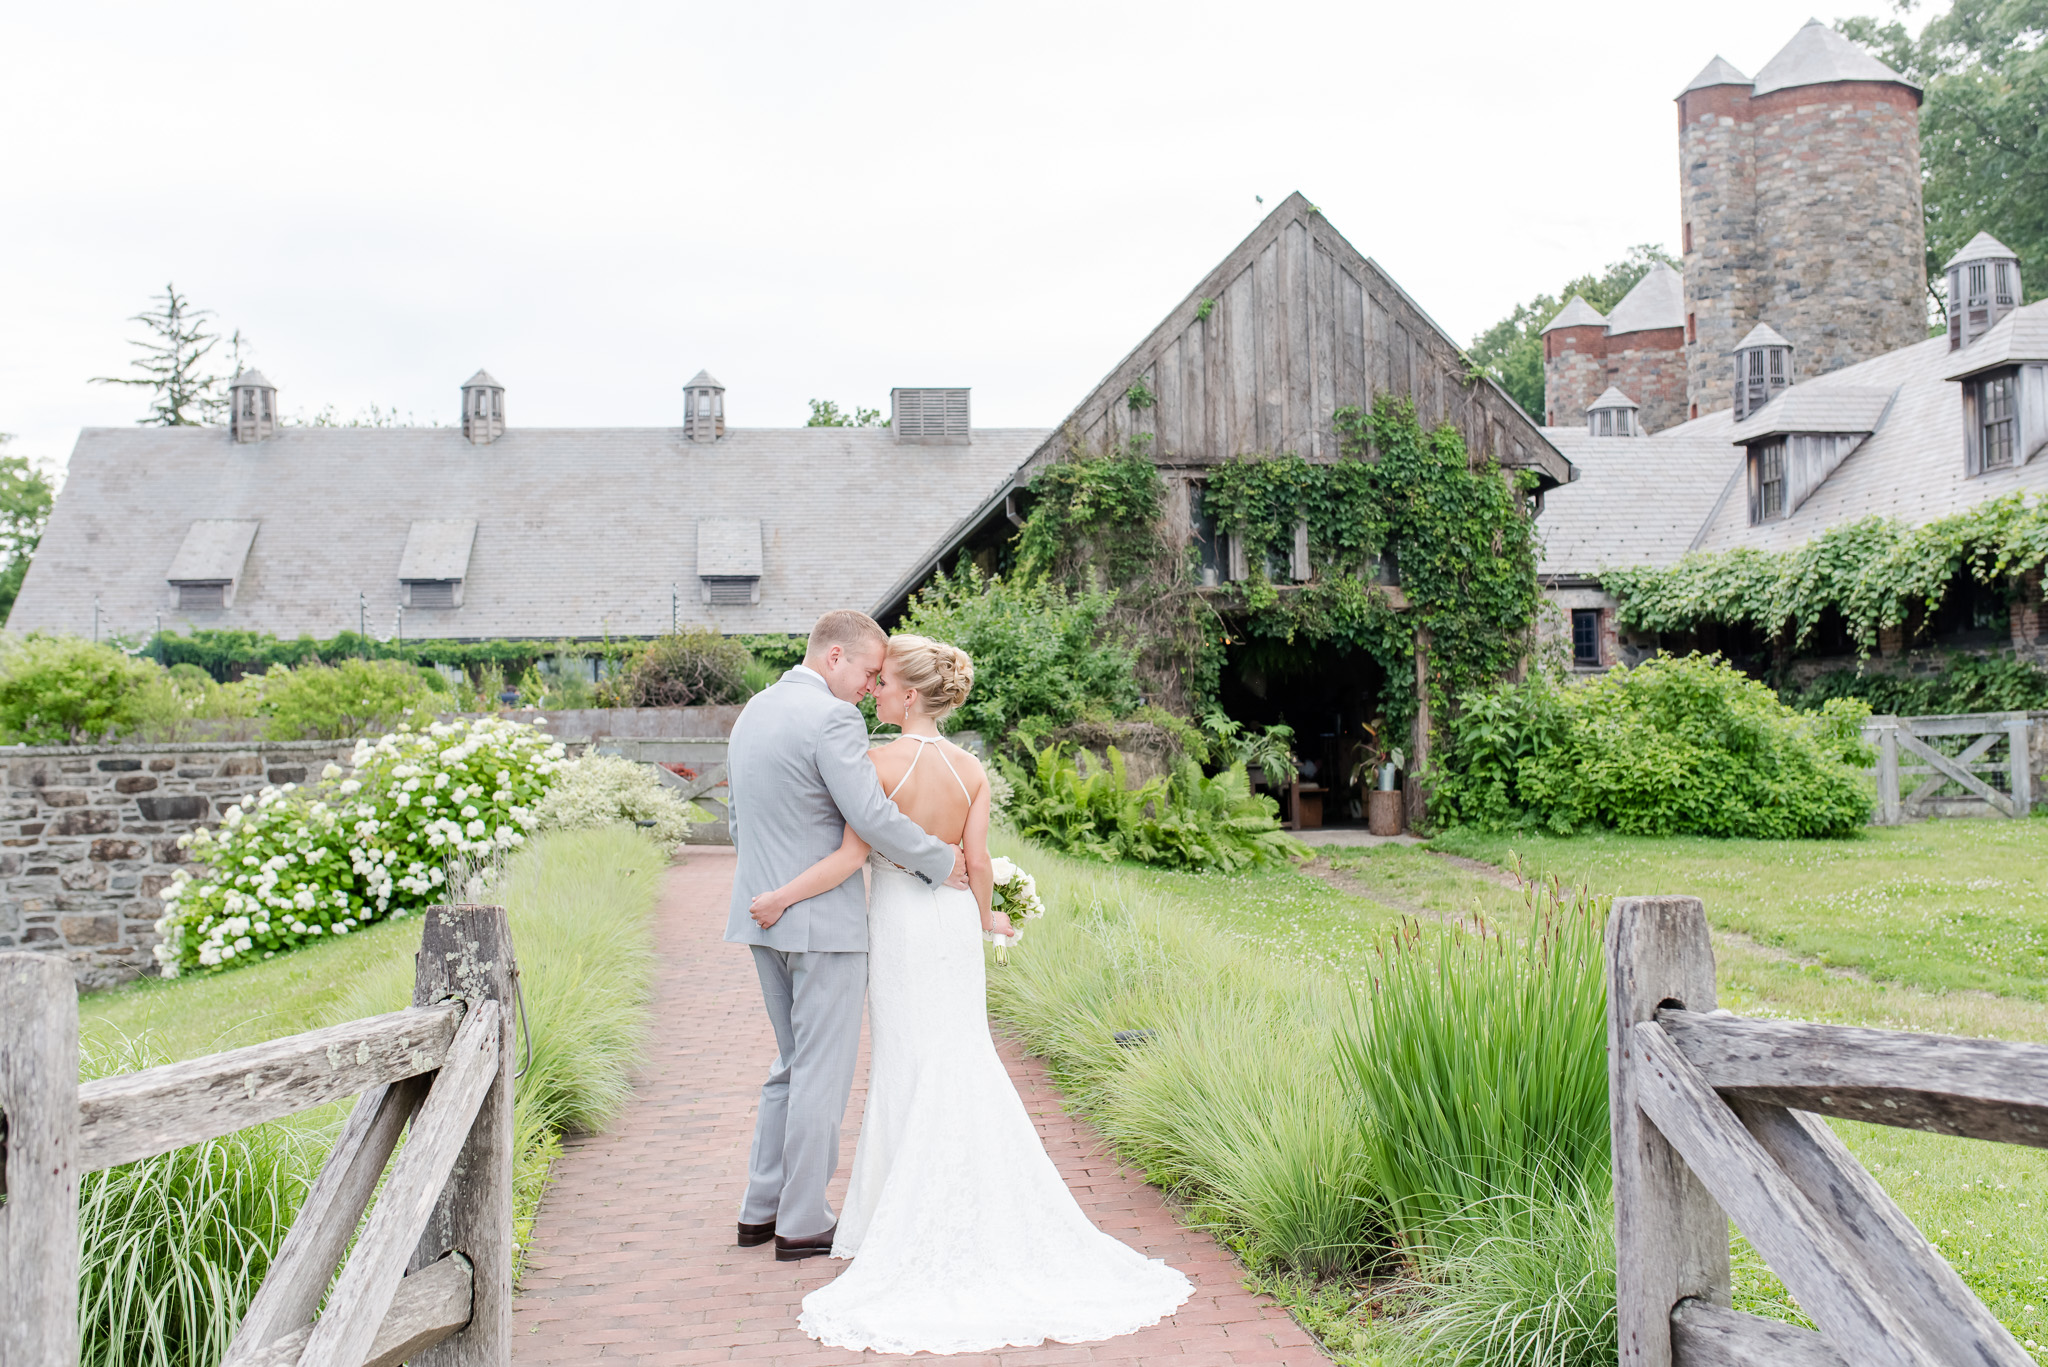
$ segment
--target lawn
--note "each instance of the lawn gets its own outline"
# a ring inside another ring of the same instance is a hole
[[[1241,1001],[1251,981],[1288,982],[1269,1029],[1370,980],[1378,947],[1404,921],[1430,930],[1483,920],[1513,930],[1529,924],[1530,898],[1502,868],[1612,894],[1677,893],[1702,896],[1714,927],[1721,1004],[1742,1013],[2048,1042],[2048,960],[2039,952],[2048,926],[2048,823],[1956,820],[1869,831],[1847,840],[1786,842],[1451,834],[1424,848],[1324,849],[1306,871],[1204,876],[1092,864],[1018,846],[1009,852],[1037,871],[1057,917],[1076,916],[1107,958],[1130,958],[1138,941],[1116,913],[1158,921],[1139,981],[1212,972],[1211,934],[1234,943],[1246,977],[1229,991]],[[2048,1152],[1843,1122],[1844,1140],[2006,1325],[2029,1347],[2048,1336]],[[1090,1040],[1028,1032],[1123,1151],[1169,1184],[1186,1178],[1144,1143],[1151,1130],[1131,1118],[1141,1101],[1159,1107],[1158,1084]],[[1356,1322],[1357,1291],[1266,1272],[1261,1281],[1303,1312],[1341,1358],[1415,1362],[1394,1338]],[[1781,1285],[1737,1238],[1737,1301],[1754,1312],[1799,1318]],[[1154,987],[1113,993],[1090,983],[1091,1013],[1074,1024],[1085,1033],[1144,1024]],[[1163,961],[1178,917],[1196,961],[1181,967]],[[1230,1231],[1229,1212],[1196,1202],[1196,1209]],[[1018,986],[997,984],[997,1005]]]

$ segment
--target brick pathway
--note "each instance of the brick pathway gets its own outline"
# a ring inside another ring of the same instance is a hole
[[[540,1214],[515,1315],[514,1362],[526,1364],[624,1363],[667,1366],[770,1359],[780,1367],[821,1367],[883,1358],[820,1346],[794,1327],[803,1294],[833,1278],[846,1265],[824,1258],[777,1264],[769,1247],[742,1250],[732,1242],[755,1100],[774,1050],[747,953],[720,941],[734,863],[730,851],[696,849],[670,874],[658,923],[657,1016],[649,1063],[624,1114],[608,1133],[569,1141]],[[1006,1045],[1003,1055],[1052,1156],[1074,1193],[1103,1229],[1186,1272],[1198,1289],[1178,1315],[1140,1333],[1092,1345],[1053,1345],[944,1360],[965,1367],[1036,1367],[1093,1362],[1207,1367],[1328,1362],[1283,1309],[1244,1290],[1235,1260],[1202,1232],[1181,1228],[1159,1194],[1108,1155],[1092,1128],[1065,1113],[1041,1063]],[[865,1074],[865,1057],[850,1111],[844,1154],[850,1163]],[[838,1202],[846,1181],[844,1166],[832,1196]]]

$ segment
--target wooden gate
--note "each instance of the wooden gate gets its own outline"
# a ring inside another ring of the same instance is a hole
[[[0,1324],[0,1367],[74,1367],[78,1359],[78,1180],[80,1173],[126,1164],[361,1093],[223,1360],[223,1367],[390,1367],[501,1367],[509,1361],[512,1236],[512,1037],[516,968],[502,908],[444,905],[425,917],[412,1008],[181,1063],[80,1084],[76,989],[68,963],[51,954],[0,953]],[[395,1164],[389,1159],[409,1123],[409,1137]]]
[[[1714,963],[1703,905],[1696,897],[1618,898],[1608,925],[1609,1038],[1620,1358],[1625,1367],[1965,1367],[2032,1367],[2034,1359],[1987,1310],[1820,1117],[1835,1116],[1950,1135],[2048,1147],[2048,1047],[1737,1017],[1715,1009]],[[1727,1224],[1731,1219],[1770,1264],[1820,1332],[1733,1311]]]
[[[1878,811],[1875,824],[1890,825],[1938,814],[1934,805],[1958,796],[1944,791],[1954,786],[1998,815],[2025,818],[2031,808],[2030,717],[2024,712],[1913,717],[1875,716],[1865,724],[1865,735],[1877,748]],[[1973,737],[1955,756],[1945,754],[1929,741]],[[1985,775],[2006,775],[2007,790],[2001,791],[1985,780]],[[1991,758],[1991,751],[2002,741],[2008,749],[2003,757]],[[1918,781],[1908,792],[1905,781]]]

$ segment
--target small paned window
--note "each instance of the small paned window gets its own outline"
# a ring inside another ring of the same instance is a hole
[[[1597,667],[1601,662],[1600,642],[1602,609],[1574,609],[1572,613],[1573,657],[1575,665]]]
[[[2008,373],[1977,381],[1977,396],[1979,469],[1986,470],[2010,468],[2014,462],[2015,436],[2015,375]]]
[[[1784,518],[1786,511],[1785,444],[1781,441],[1773,441],[1756,447],[1753,457],[1756,490],[1754,523]]]
[[[1205,506],[1205,491],[1202,485],[1190,483],[1189,496],[1191,538],[1196,551],[1200,584],[1204,587],[1216,587],[1227,578],[1227,553],[1223,537],[1218,531],[1214,516]]]
[[[1994,269],[1996,303],[2003,308],[2010,308],[2015,302],[2011,268],[2007,262],[1997,262]]]

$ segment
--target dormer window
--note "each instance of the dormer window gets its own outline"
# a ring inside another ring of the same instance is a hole
[[[191,523],[166,577],[172,589],[175,609],[183,611],[221,611],[234,606],[236,591],[260,522],[253,520],[206,520]]]
[[[759,519],[723,518],[701,518],[697,524],[697,568],[702,602],[707,605],[740,607],[758,605],[763,567],[763,537]]]
[[[1761,409],[1792,383],[1792,344],[1768,326],[1759,323],[1738,345],[1735,352],[1735,381],[1734,408],[1737,421],[1744,420]]]
[[[399,568],[403,605],[412,610],[454,610],[463,606],[465,581],[477,525],[474,519],[435,519],[412,521]]]
[[[1786,440],[1780,439],[1752,446],[1750,459],[1753,495],[1751,524],[1782,519],[1786,514]]]
[[[2019,426],[2017,368],[2009,368],[1975,377],[1965,383],[1971,473],[1981,473],[2010,468],[2015,464]]]
[[[1979,232],[1946,266],[1948,333],[1951,350],[1959,350],[1975,342],[2018,306],[2021,292],[2018,255],[1986,233]]]
[[[1631,437],[1641,434],[1636,419],[1638,405],[1616,387],[1610,387],[1587,409],[1587,421],[1589,436]]]

